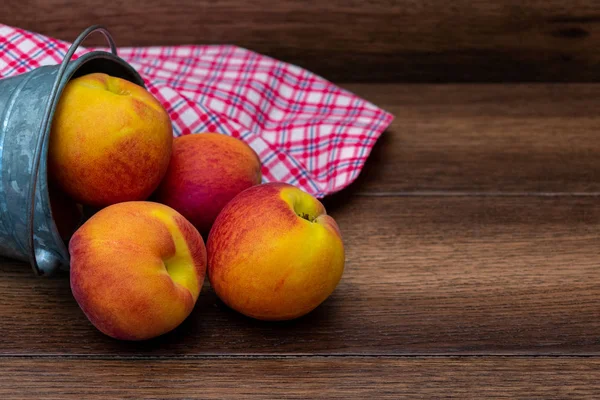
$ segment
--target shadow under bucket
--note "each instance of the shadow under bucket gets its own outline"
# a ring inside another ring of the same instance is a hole
[[[41,67],[24,74],[0,80],[0,255],[30,262],[37,275],[48,275],[60,268],[68,268],[69,262],[68,250],[59,233],[53,218],[48,190],[47,161],[48,146],[52,121],[61,93],[70,79],[91,73],[104,73],[127,80],[144,87],[143,80],[132,67],[116,55],[116,47],[108,32],[103,27],[93,26],[84,31],[73,44],[60,65]],[[73,61],[69,61],[79,45],[92,33],[97,31],[104,33],[113,53],[99,51],[88,53]]]

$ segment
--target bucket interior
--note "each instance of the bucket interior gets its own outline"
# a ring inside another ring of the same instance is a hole
[[[69,79],[72,79],[89,74],[101,72],[112,76],[121,78],[130,81],[139,85],[144,86],[143,81],[137,72],[130,66],[115,61],[115,57],[108,58],[102,57],[94,58],[88,59],[81,64],[79,66],[75,71],[73,71]],[[100,55],[105,55],[110,53],[100,53]]]

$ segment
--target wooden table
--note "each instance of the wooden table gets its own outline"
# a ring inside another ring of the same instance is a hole
[[[144,343],[119,342],[104,336],[91,326],[71,296],[67,274],[48,279],[35,278],[27,265],[6,260],[0,262],[0,398],[171,398],[373,398],[426,397],[599,398],[600,362],[600,84],[462,85],[352,84],[345,87],[391,111],[398,117],[376,146],[362,175],[350,188],[324,201],[340,225],[347,249],[346,272],[337,290],[322,306],[301,320],[269,324],[248,319],[226,308],[206,285],[194,313],[174,332]]]

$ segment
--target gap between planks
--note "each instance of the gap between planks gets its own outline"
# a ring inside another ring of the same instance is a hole
[[[600,196],[600,192],[478,192],[456,191],[416,191],[412,192],[356,192],[351,194],[355,196],[372,197],[596,197]]]
[[[115,361],[141,360],[156,361],[181,360],[226,359],[255,359],[259,360],[296,359],[312,359],[316,360],[323,359],[386,359],[390,360],[415,359],[529,359],[600,359],[600,354],[596,353],[582,354],[505,354],[499,353],[479,354],[457,354],[447,353],[431,354],[423,353],[390,355],[382,354],[363,354],[357,353],[339,354],[255,354],[233,353],[235,354],[167,355],[150,356],[146,355],[139,356],[133,355],[98,355],[76,354],[0,354],[0,360],[23,359],[66,360]]]

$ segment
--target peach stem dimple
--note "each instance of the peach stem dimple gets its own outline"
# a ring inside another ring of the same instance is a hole
[[[311,197],[303,192],[297,191],[283,190],[281,196],[288,204],[296,215],[301,218],[309,222],[315,222],[318,216],[313,214],[315,214],[319,212],[313,209],[309,201]],[[305,210],[309,209],[309,212],[305,211],[300,211],[299,209]]]
[[[312,217],[307,213],[300,213],[296,212],[296,216],[297,215],[302,218],[310,222],[314,222],[316,218]]]
[[[117,80],[108,78],[106,82],[107,90],[112,93],[119,95],[125,96],[130,95],[129,91],[120,87],[119,88],[118,82]]]

